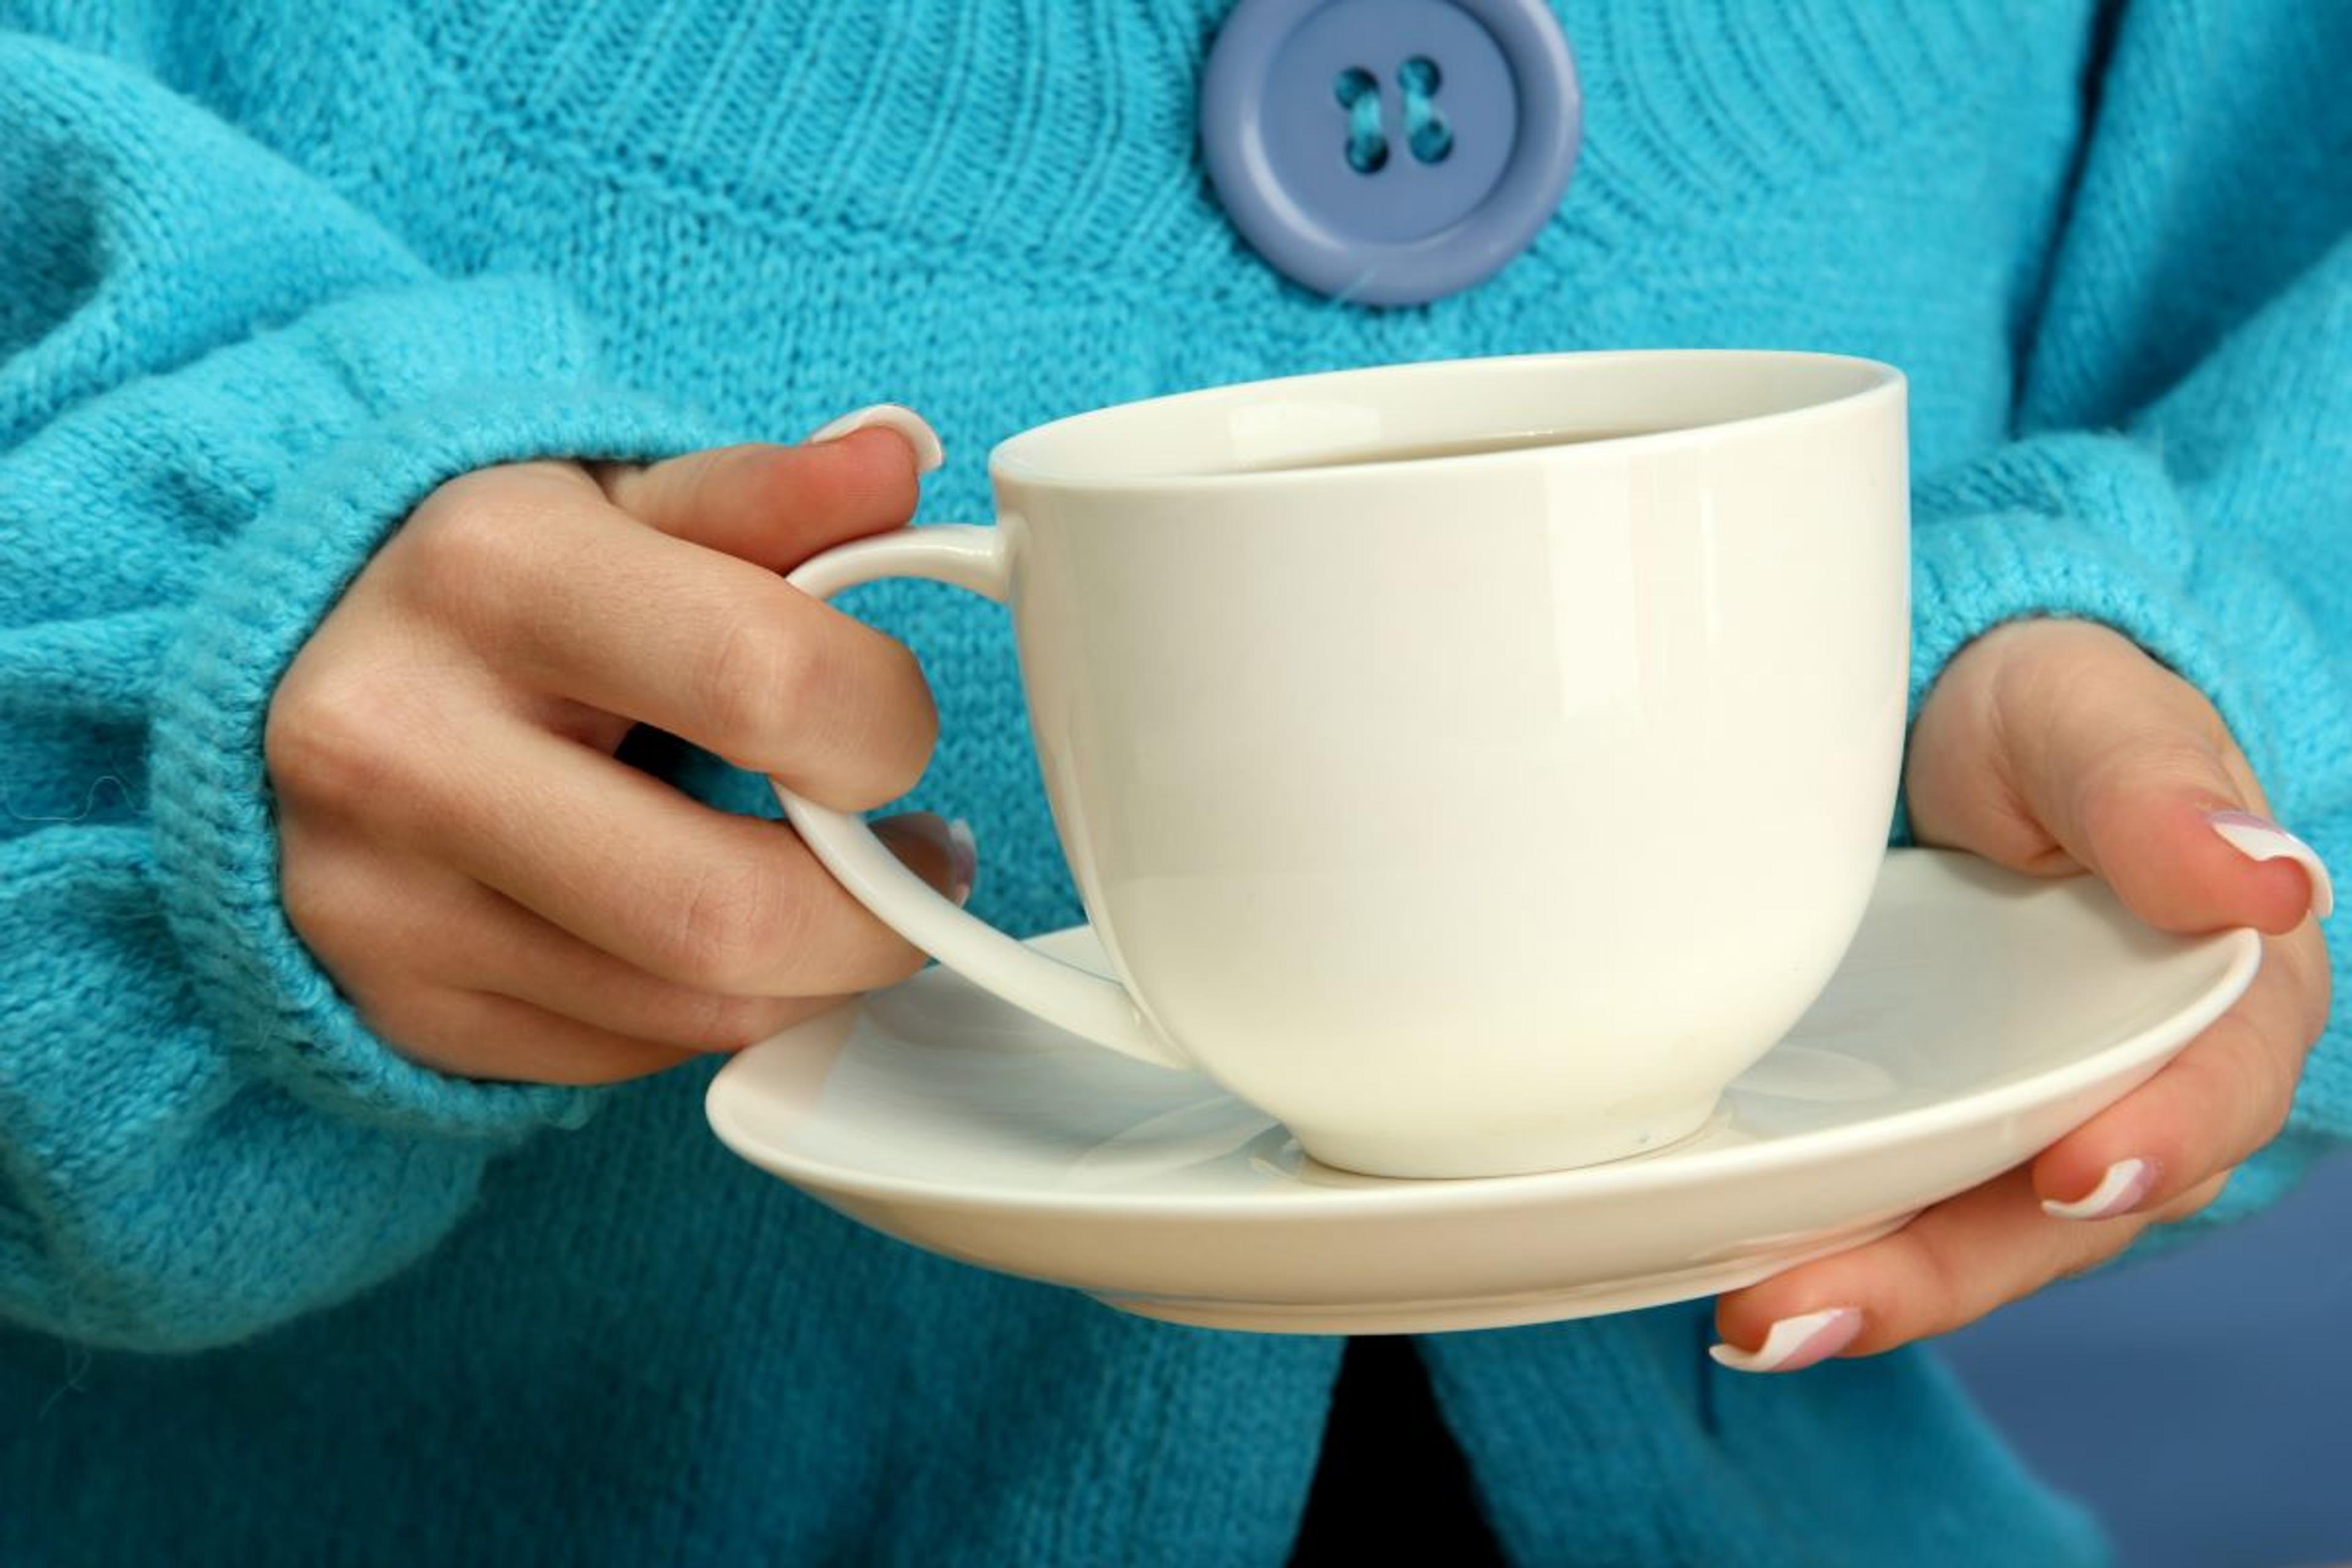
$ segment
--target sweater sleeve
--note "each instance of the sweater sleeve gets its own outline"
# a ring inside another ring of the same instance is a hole
[[[2177,0],[2133,0],[2114,14],[2081,172],[2025,367],[2018,440],[1956,471],[1926,477],[1915,499],[1914,709],[1958,648],[1998,623],[2035,615],[2085,617],[2118,628],[2207,694],[2230,723],[2284,822],[2336,868],[2352,868],[2352,7],[2205,7]],[[2352,1137],[2352,1043],[2338,1015],[2314,1050],[2286,1131],[2238,1176],[2202,1223],[2226,1221],[2269,1203],[2319,1154]],[[2347,942],[2331,942],[2336,994],[2347,991]]]
[[[538,1128],[578,1124],[590,1106],[583,1091],[454,1080],[409,1063],[372,1037],[285,922],[261,738],[269,696],[295,651],[385,534],[440,480],[488,463],[544,455],[646,458],[697,444],[680,422],[598,384],[583,324],[551,288],[525,279],[443,280],[335,195],[137,72],[47,43],[0,34],[0,1319],[98,1343],[170,1350],[232,1341],[357,1290],[423,1254],[465,1212],[487,1161]]]

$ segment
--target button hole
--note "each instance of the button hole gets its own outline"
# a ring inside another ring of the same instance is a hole
[[[1335,100],[1349,113],[1350,132],[1345,153],[1349,166],[1360,174],[1371,174],[1385,167],[1389,155],[1388,142],[1381,127],[1381,110],[1377,78],[1359,66],[1342,70],[1334,80]]]
[[[1445,161],[1453,149],[1454,137],[1446,116],[1431,101],[1442,84],[1443,75],[1435,62],[1424,57],[1415,57],[1402,63],[1396,77],[1403,95],[1406,140],[1415,160],[1429,165]]]

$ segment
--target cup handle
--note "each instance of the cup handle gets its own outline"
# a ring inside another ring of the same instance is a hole
[[[1112,1050],[1159,1066],[1192,1071],[1192,1066],[1157,1038],[1123,985],[1046,956],[985,923],[941,895],[894,857],[859,816],[814,805],[772,781],[789,821],[831,874],[860,902],[920,949],[986,990],[1055,1026]],[[904,529],[851,542],[811,559],[787,576],[789,584],[825,600],[850,587],[888,577],[923,578],[957,585],[1003,604],[1009,589],[1011,566],[1006,538],[996,527],[941,525]]]

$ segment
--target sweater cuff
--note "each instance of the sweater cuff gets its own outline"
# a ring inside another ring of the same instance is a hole
[[[1973,639],[2009,621],[2042,617],[2082,619],[2104,624],[2131,639],[2214,701],[2251,756],[2263,757],[2263,715],[2231,668],[2221,638],[2200,608],[2176,588],[2195,569],[2195,536],[2172,484],[2151,456],[2122,437],[2071,435],[2018,443],[1990,460],[1922,488],[1915,500],[1912,582],[1913,645],[1908,722],[1915,723],[1928,692],[1954,657]],[[1908,842],[1907,805],[1897,836]]]
[[[250,1069],[313,1105],[371,1125],[435,1135],[508,1139],[541,1125],[574,1126],[587,1119],[596,1090],[457,1079],[409,1061],[371,1032],[289,926],[279,896],[279,848],[262,745],[270,700],[295,655],[384,539],[441,482],[488,465],[551,457],[645,461],[704,446],[709,436],[656,405],[593,388],[572,370],[583,362],[576,325],[551,296],[484,317],[475,301],[436,321],[436,300],[414,304],[404,341],[446,348],[455,333],[469,373],[464,377],[404,378],[399,364],[368,379],[350,430],[289,477],[257,520],[221,553],[200,588],[162,676],[152,745],[152,815],[168,915],[201,1000]]]

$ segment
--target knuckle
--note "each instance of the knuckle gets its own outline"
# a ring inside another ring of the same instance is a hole
[[[540,574],[550,558],[544,544],[550,523],[565,506],[580,500],[572,487],[526,466],[484,470],[449,481],[417,509],[399,537],[405,572],[420,598],[438,610],[491,616]]]
[[[2334,998],[2333,975],[2323,937],[2318,936],[2315,922],[2305,922],[2305,931],[2269,944],[2264,962],[2275,964],[2285,978],[2294,1001],[2290,1010],[2290,1023],[2298,1033],[2294,1053],[2299,1076],[2301,1059],[2323,1034],[2332,1012]]]
[[[919,660],[912,647],[890,638],[887,644],[890,653],[893,679],[911,696],[916,721],[914,751],[919,761],[927,760],[937,742],[939,724],[936,704]]]
[[[653,482],[639,488],[637,513],[664,531],[672,531],[678,523],[709,511],[722,501],[733,447],[721,447],[714,451],[690,451],[648,471]]]
[[[2228,1075],[2236,1095],[2242,1125],[2248,1130],[2245,1141],[2248,1152],[2272,1142],[2284,1130],[2292,1110],[2299,1078],[2299,1054],[2281,1050],[2242,1015],[2232,1015],[2223,1021],[2238,1036],[2237,1069]]]
[[[904,717],[892,720],[888,733],[878,735],[870,749],[877,770],[874,784],[848,803],[850,809],[869,810],[912,791],[921,782],[938,742],[939,727],[938,710],[916,653],[896,638],[877,637],[881,648],[877,656],[887,689],[902,694],[899,700],[880,706],[880,710]]]
[[[517,550],[519,532],[516,499],[484,476],[473,474],[446,485],[416,511],[405,531],[413,562],[434,578],[469,581],[502,576],[511,565]]]
[[[2293,1083],[2258,1033],[2242,1014],[2231,1013],[2217,1021],[2174,1066],[2189,1093],[2182,1123],[2172,1131],[2177,1146],[2167,1163],[2182,1172],[2206,1167],[2225,1156],[2242,1157],[2270,1141],[2283,1124],[2292,1099]]]
[[[668,977],[696,989],[730,995],[757,994],[776,967],[779,955],[791,952],[800,937],[802,903],[770,868],[752,863],[703,875],[688,887],[669,928],[660,960]]]
[[[289,800],[334,808],[366,805],[370,809],[400,795],[396,788],[408,748],[401,743],[402,724],[386,715],[388,703],[396,702],[399,682],[360,664],[299,662],[274,694],[264,724],[265,767],[274,790]]]
[[[2285,1131],[2294,1109],[2295,1081],[2290,1077],[2281,1075],[2283,1079],[2264,1090],[2252,1120],[2255,1131],[2254,1147],[2258,1149],[2268,1145]]]
[[[810,696],[823,685],[822,657],[805,637],[796,637],[774,616],[751,605],[732,612],[711,637],[699,677],[699,707],[708,716],[713,747],[739,764],[771,769],[782,763],[771,743],[789,715],[808,710]]]
[[[1908,1338],[1923,1338],[1942,1334],[1971,1320],[1982,1308],[1970,1306],[1981,1297],[1981,1280],[1972,1278],[1952,1247],[1930,1235],[1916,1238],[1912,1251],[1915,1272],[1915,1289],[1901,1299],[1898,1311]]]
[[[679,1024],[678,1043],[707,1049],[741,1047],[774,1032],[786,1017],[786,1004],[776,998],[704,993],[694,995],[685,1007]]]

